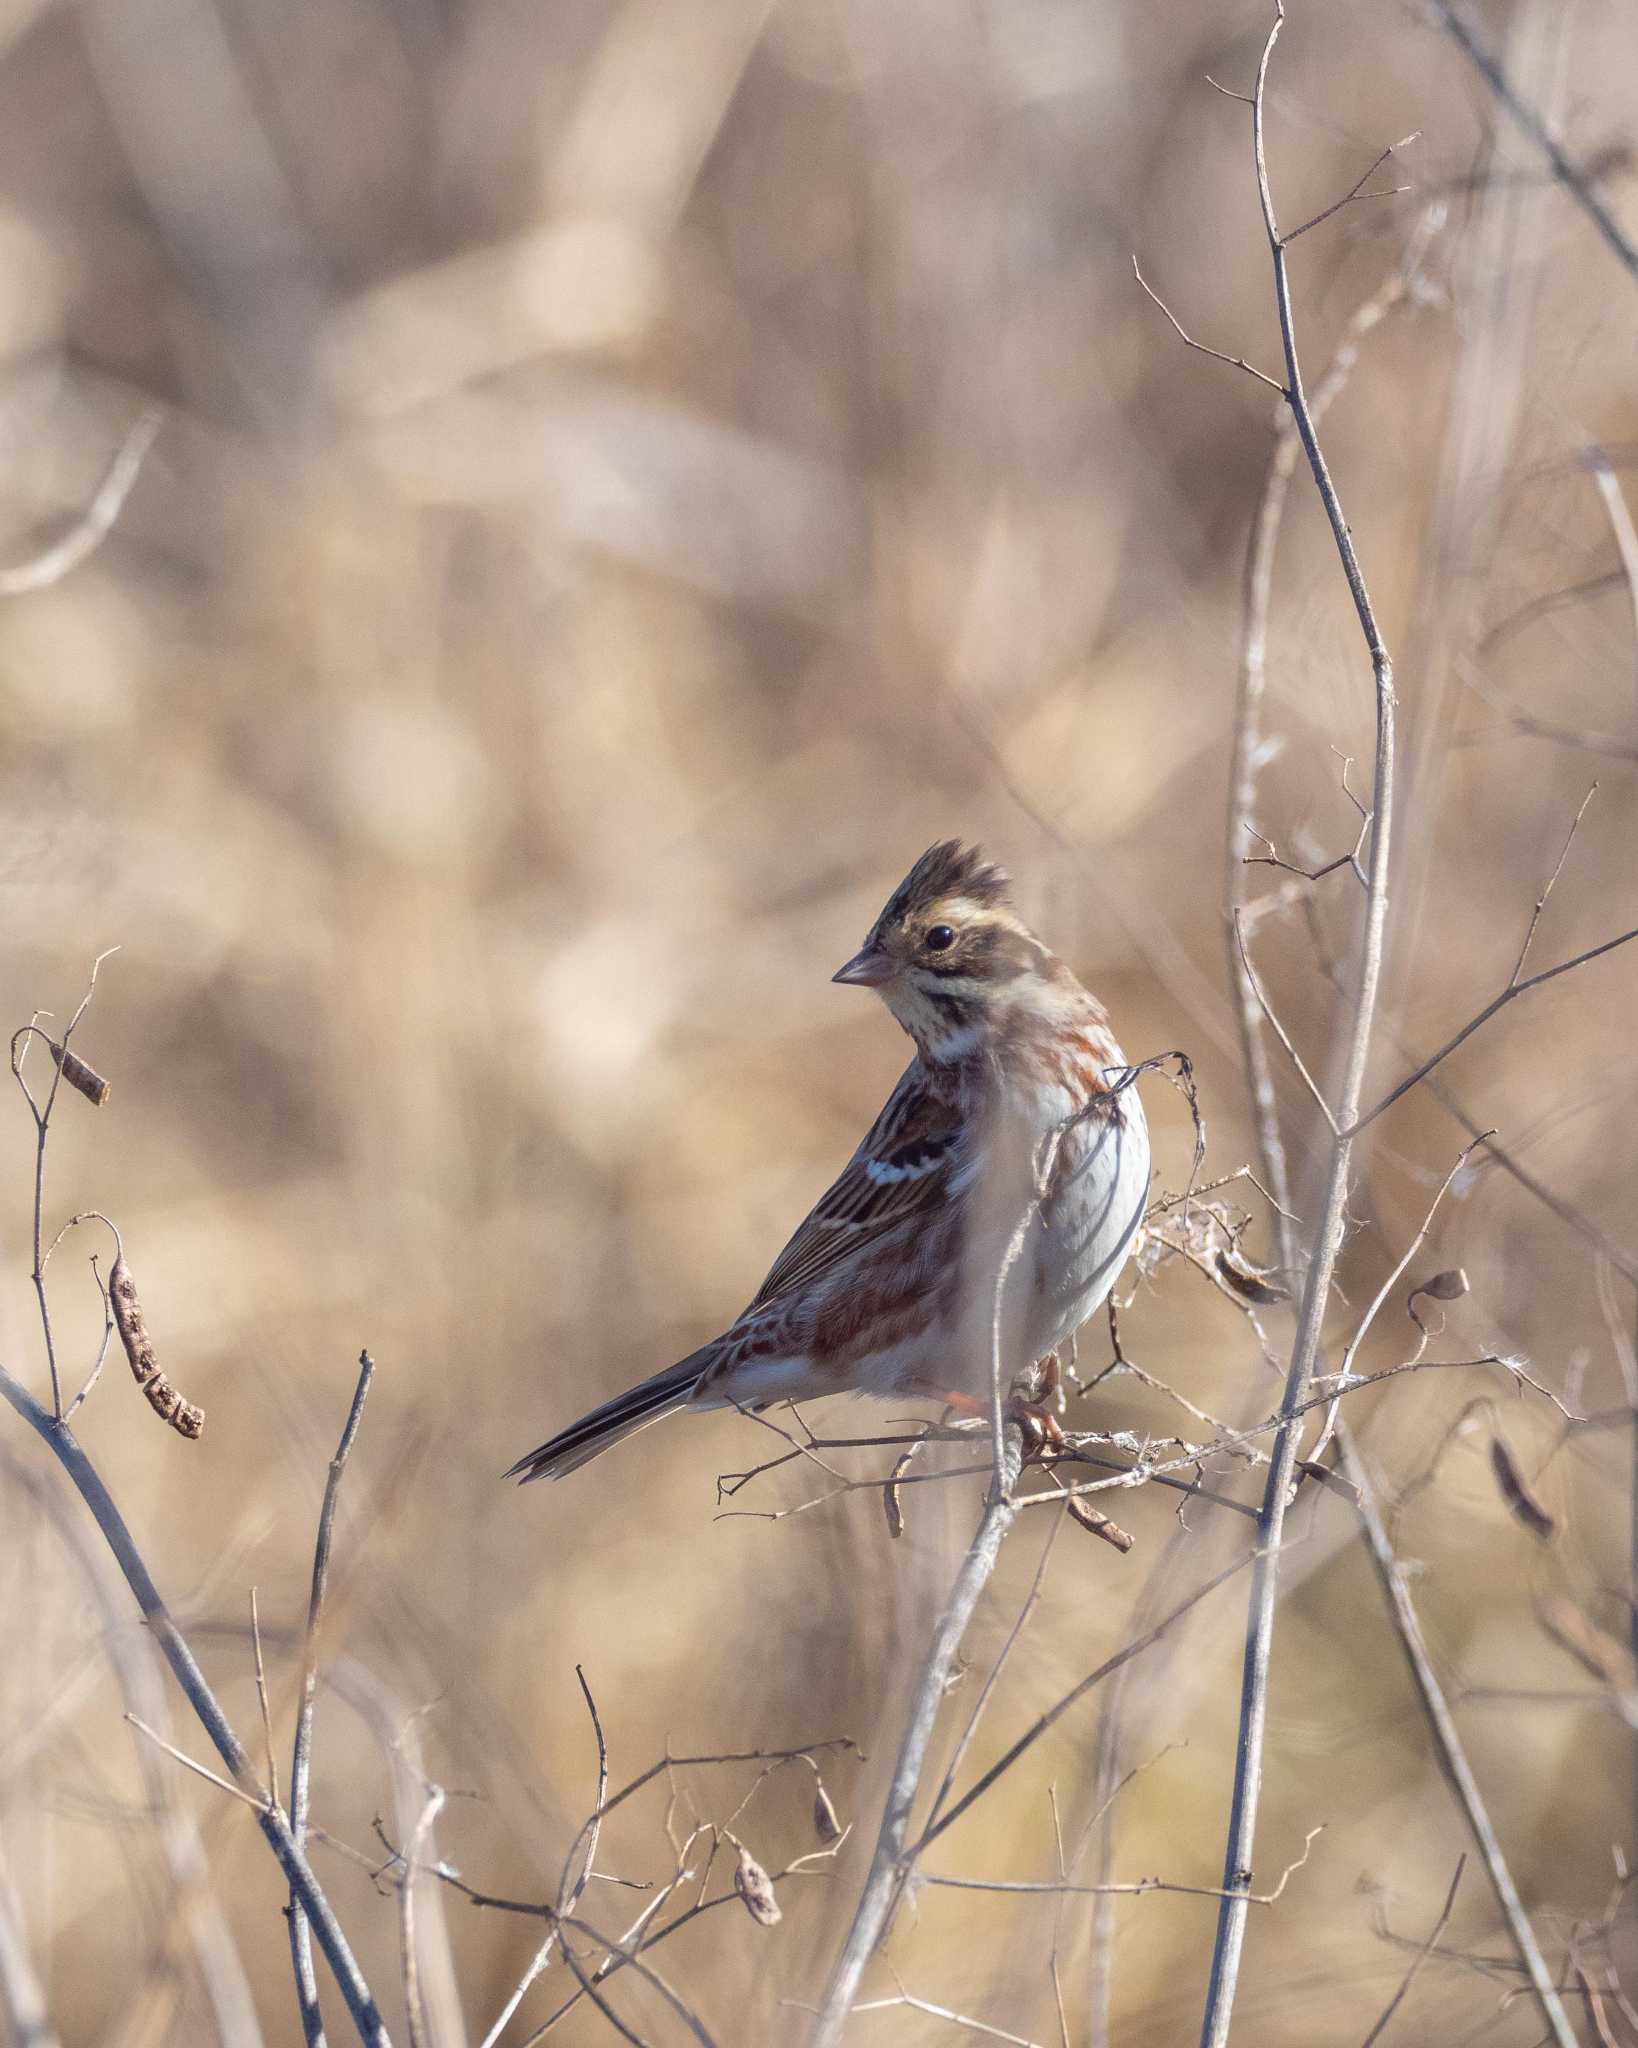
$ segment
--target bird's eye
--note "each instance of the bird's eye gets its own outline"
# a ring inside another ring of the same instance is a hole
[[[949,949],[955,942],[956,934],[952,928],[946,924],[940,924],[928,929],[923,943],[927,951],[939,952]]]

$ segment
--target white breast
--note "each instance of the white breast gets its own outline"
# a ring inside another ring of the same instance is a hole
[[[1074,1125],[1064,1138],[1052,1190],[1033,1236],[1033,1301],[1025,1316],[1030,1354],[1035,1358],[1065,1342],[1108,1297],[1144,1217],[1150,1186],[1150,1147],[1145,1118],[1135,1087],[1127,1087],[1106,1113],[1095,1114]]]

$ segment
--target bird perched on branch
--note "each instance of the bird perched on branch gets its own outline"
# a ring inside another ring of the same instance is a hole
[[[1107,1297],[1143,1222],[1151,1155],[1143,1109],[1103,1008],[1013,911],[1005,871],[952,839],[929,848],[894,892],[858,952],[832,979],[876,990],[916,1046],[915,1055],[857,1152],[778,1257],[754,1300],[720,1337],[576,1421],[517,1463],[507,1477],[561,1477],[671,1411],[732,1405],[755,1409],[847,1391],[897,1398],[925,1395],[968,1415],[988,1412],[997,1364],[1004,1390],[1037,1369],[1014,1399],[1045,1433],[1052,1429],[1038,1400],[1056,1388],[1057,1350]]]

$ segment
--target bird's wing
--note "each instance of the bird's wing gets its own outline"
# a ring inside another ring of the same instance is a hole
[[[857,1152],[780,1253],[746,1315],[806,1290],[839,1265],[913,1216],[927,1216],[952,1198],[952,1182],[966,1161],[965,1122],[957,1109],[930,1092],[919,1058],[912,1062]]]

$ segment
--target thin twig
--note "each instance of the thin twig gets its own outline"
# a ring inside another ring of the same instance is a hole
[[[1432,0],[1445,28],[1483,77],[1502,106],[1545,155],[1558,181],[1568,190],[1632,279],[1638,282],[1638,249],[1617,223],[1606,204],[1594,188],[1591,178],[1571,160],[1541,114],[1521,97],[1506,76],[1498,59],[1480,40],[1452,0]]]
[[[1317,1464],[1335,1433],[1345,1384],[1353,1378],[1353,1360],[1386,1300],[1393,1293],[1426,1238],[1440,1204],[1474,1150],[1495,1134],[1483,1131],[1465,1146],[1441,1183],[1425,1213],[1421,1225],[1369,1304],[1345,1347],[1337,1369],[1338,1389],[1318,1436],[1306,1455],[1309,1461]]]
[[[975,1738],[986,1710],[1013,1651],[1041,1597],[1048,1565],[1063,1525],[1063,1517],[1052,1520],[1029,1590],[1009,1632],[991,1665],[961,1734],[954,1747],[930,1806],[930,1817],[937,1818]]]
[[[249,1597],[250,1619],[257,1693],[263,1729],[269,1799],[274,1806],[279,1805],[279,1785],[258,1608],[258,1589],[252,1586]]]
[[[1245,623],[1225,845],[1226,911],[1237,1015],[1260,1159],[1272,1194],[1282,1265],[1293,1266],[1298,1255],[1291,1213],[1290,1182],[1266,1051],[1256,1025],[1256,997],[1239,966],[1231,919],[1236,906],[1243,830],[1256,813],[1256,775],[1263,748],[1260,716],[1264,692],[1274,565],[1296,445],[1294,423],[1277,444],[1249,544],[1244,589]],[[1480,1797],[1451,1712],[1423,1643],[1419,1623],[1374,1491],[1369,1486],[1357,1490],[1357,1504],[1373,1567],[1446,1769],[1446,1778],[1481,1851],[1491,1883],[1504,1908],[1532,1983],[1552,1996],[1549,1974]],[[1567,1222],[1609,1245],[1594,1224],[1538,1182],[1491,1138],[1490,1154]],[[1400,268],[1401,288],[1386,303],[1395,303],[1419,268],[1426,238],[1435,232],[1443,210],[1428,209]],[[1353,361],[1341,350],[1310,403],[1312,419],[1334,397]],[[1429,1086],[1475,1140],[1482,1136],[1482,1126],[1464,1112],[1434,1076]],[[1357,1473],[1361,1466],[1346,1419],[1338,1416],[1337,1437],[1346,1464]]]
[[[980,1520],[940,1617],[912,1697],[912,1705],[891,1778],[872,1864],[848,1934],[827,1987],[812,2037],[812,2048],[835,2048],[841,2039],[864,1971],[888,1924],[903,1885],[909,1823],[937,1716],[966,1630],[1018,1510],[1012,1491],[1022,1459],[1022,1433],[1015,1422],[1005,1429],[1002,1467],[986,1498]]]
[[[1337,1120],[1323,1094],[1270,1004],[1252,967],[1245,943],[1241,914],[1238,908],[1233,914],[1233,927],[1243,969],[1252,992],[1260,1009],[1307,1088],[1333,1134],[1338,1130]]]
[[[1357,1116],[1344,1130],[1341,1137],[1350,1141],[1419,1083],[1497,1013],[1519,997],[1638,938],[1637,926],[1522,980],[1511,981],[1502,992],[1473,1016],[1455,1035],[1392,1088],[1372,1108]]]
[[[12,1034],[10,1049],[11,1067],[35,1123],[36,1145],[33,1191],[32,1247],[33,1251],[32,1278],[42,1330],[52,1394],[52,1417],[60,1423],[64,1415],[54,1337],[45,1282],[45,1267],[49,1252],[42,1255],[44,1179],[48,1130],[62,1079],[62,1061],[56,1062],[43,1104],[36,1100],[24,1072],[24,1063],[34,1037],[46,1035],[38,1029],[38,1011],[30,1023]],[[94,959],[83,996],[63,1032],[59,1045],[65,1052],[92,999],[101,964],[120,948],[107,948]]]
[[[1193,1608],[1255,1560],[1256,1553],[1248,1553],[1199,1586],[1150,1629],[1133,1638],[1070,1689],[1026,1730],[956,1803],[928,1825],[911,1852],[918,1857],[984,1795],[1057,1721],[1105,1678],[1126,1665],[1166,1635]]]
[[[306,1838],[310,1797],[313,1727],[317,1688],[318,1636],[327,1591],[334,1522],[341,1480],[357,1434],[375,1366],[367,1351],[360,1354],[358,1381],[337,1450],[330,1462],[317,1530],[303,1658],[302,1682],[292,1750],[290,1823],[292,1836],[299,1849]],[[288,1915],[289,1936],[303,2033],[307,2048],[325,2048],[325,2034],[318,1999],[309,1928],[300,1901],[293,1890]]]
[[[1361,1493],[1361,1522],[1380,1581],[1388,1597],[1396,1630],[1416,1675],[1417,1688],[1440,1765],[1466,1817],[1519,1957],[1557,2048],[1577,2048],[1576,2036],[1522,1901],[1436,1674],[1407,1584],[1405,1570],[1389,1543],[1370,1472],[1350,1444],[1338,1439],[1349,1469]]]
[[[901,2008],[908,2008],[934,2018],[942,2019],[983,2038],[1007,2044],[1009,2048],[1040,2048],[1028,2037],[1018,2035],[971,2016],[936,2004],[901,1990],[897,1995],[865,2002],[853,2008],[857,2012],[870,2012]]]
[[[20,596],[58,582],[83,563],[112,530],[164,419],[158,408],[147,407],[136,418],[86,511],[62,538],[29,561],[0,569],[0,599]]]
[[[1163,314],[1186,347],[1227,365],[1239,369],[1283,399],[1286,395],[1285,388],[1275,379],[1256,368],[1243,358],[1229,355],[1211,348],[1195,339],[1189,334],[1167,304],[1154,290],[1143,275],[1136,254],[1132,259],[1134,276],[1140,287]]]
[[[1404,1978],[1385,2009],[1361,2044],[1361,2048],[1374,2048],[1397,2010],[1406,1998],[1427,1958],[1437,1946],[1451,1918],[1467,1860],[1465,1853],[1459,1857],[1440,1913],[1427,1939],[1413,1959]]]
[[[165,1738],[134,1713],[127,1712],[124,1717],[127,1722],[159,1749],[180,1765],[214,1787],[260,1814],[265,1814],[273,1809],[266,1793],[249,1791],[225,1778],[189,1756]]]
[[[1362,189],[1373,174],[1391,157],[1419,139],[1418,131],[1383,149],[1347,192],[1297,227],[1285,232],[1283,239],[1286,246],[1331,218],[1348,205],[1357,201],[1399,196],[1411,188],[1404,186],[1368,193]]]
[[[388,2048],[390,2035],[331,1906],[284,1814],[264,1801],[244,1749],[181,1634],[103,1480],[68,1427],[57,1420],[1,1365],[0,1394],[49,1446],[90,1511],[122,1571],[149,1628],[193,1710],[226,1766],[241,1796],[258,1805],[258,1822],[305,1913],[310,1919],[362,2041],[370,2048]]]
[[[914,1881],[917,1887],[928,1886],[1007,1894],[1087,1896],[1117,1895],[1136,1896],[1159,1893],[1218,1899],[1228,1896],[1221,1887],[1194,1885],[1153,1876],[1121,1882],[1086,1884],[1061,1880],[995,1880],[919,1872]],[[1291,1877],[1308,1863],[1314,1841],[1324,1832],[1323,1823],[1308,1830],[1301,1853],[1286,1865],[1276,1883],[1264,1894],[1243,1890],[1233,1895],[1248,1904],[1269,1906],[1279,1902]]]
[[[1252,105],[1252,147],[1260,206],[1270,255],[1291,414],[1329,523],[1371,663],[1375,703],[1375,760],[1369,809],[1372,813],[1366,907],[1337,1108],[1322,1197],[1282,1401],[1287,1420],[1276,1434],[1264,1496],[1246,1637],[1235,1778],[1224,1863],[1224,1899],[1221,1903],[1201,2035],[1202,2048],[1224,2048],[1230,2028],[1247,1912],[1244,1900],[1231,1895],[1250,1884],[1261,1786],[1269,1675],[1278,1594],[1280,1549],[1297,1451],[1297,1432],[1291,1416],[1314,1369],[1342,1233],[1352,1150],[1346,1127],[1357,1117],[1371,1040],[1385,944],[1394,788],[1396,713],[1393,667],[1314,425],[1297,352],[1285,242],[1280,235],[1267,166],[1264,134],[1267,72],[1285,15],[1278,0],[1260,59]]]

